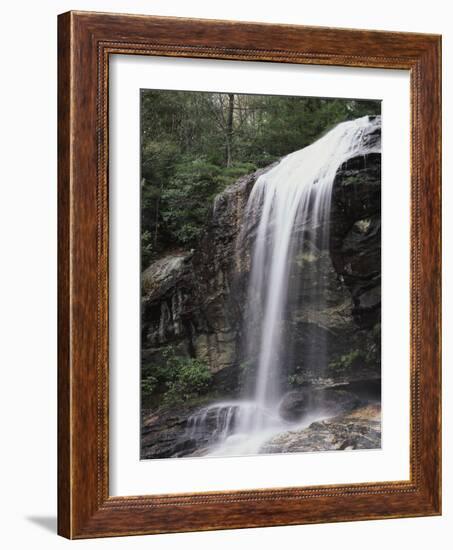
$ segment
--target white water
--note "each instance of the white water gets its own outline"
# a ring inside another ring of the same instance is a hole
[[[356,156],[381,151],[363,141],[364,132],[380,125],[380,119],[363,118],[341,123],[313,144],[283,158],[279,164],[258,178],[251,192],[246,209],[243,235],[256,231],[252,249],[245,331],[246,348],[250,357],[256,357],[256,369],[251,400],[215,404],[202,410],[192,421],[192,430],[206,425],[208,415],[217,414],[211,455],[256,454],[265,442],[278,433],[296,427],[282,419],[278,413],[282,395],[279,380],[286,350],[283,335],[285,315],[291,303],[289,279],[293,257],[304,249],[304,240],[308,239],[323,250],[328,247],[332,187],[337,170],[345,161]],[[321,371],[325,366],[325,357],[318,356],[316,368]],[[313,421],[314,417],[306,418],[298,427],[303,427]],[[257,225],[256,212],[260,215]],[[318,417],[324,415],[318,410]]]

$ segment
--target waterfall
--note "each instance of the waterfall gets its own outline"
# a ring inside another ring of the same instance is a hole
[[[279,417],[279,406],[282,396],[281,378],[285,360],[291,351],[285,333],[285,324],[298,304],[293,303],[294,297],[291,291],[300,279],[300,273],[294,271],[294,259],[301,255],[310,255],[310,250],[328,250],[332,187],[337,171],[344,162],[353,157],[380,151],[380,147],[367,138],[380,124],[380,117],[365,117],[341,123],[312,144],[283,158],[279,163],[257,179],[248,200],[242,232],[238,239],[249,239],[251,260],[243,338],[246,357],[254,364],[247,401],[226,404],[224,413],[221,404],[213,405],[202,413],[205,419],[215,407],[217,422],[214,455],[258,453],[260,447],[271,435],[288,428],[287,423]],[[319,273],[311,273],[313,289],[318,287],[320,309],[324,294]],[[316,369],[321,373],[325,369],[326,356],[318,352]],[[200,418],[192,420],[193,425],[204,421]]]

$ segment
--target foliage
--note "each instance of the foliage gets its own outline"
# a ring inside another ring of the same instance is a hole
[[[304,385],[307,381],[311,379],[316,378],[317,374],[316,372],[312,372],[305,367],[302,363],[298,363],[292,367],[292,371],[287,376],[286,380],[288,389],[292,389],[297,388]]]
[[[155,392],[159,385],[159,377],[153,375],[149,373],[145,367],[143,371],[143,375],[141,381],[141,389],[143,395],[148,396]]]
[[[347,353],[341,355],[330,362],[328,367],[330,371],[340,372],[348,372],[355,369],[361,368],[366,365],[380,365],[381,357],[381,325],[378,321],[367,334],[363,334],[363,345],[361,349],[353,349]]]
[[[171,405],[186,402],[195,399],[206,392],[209,388],[213,376],[204,362],[198,359],[179,355],[173,346],[169,346],[162,352],[162,361],[154,365],[144,365],[142,373],[141,389],[145,399],[159,396],[165,405]]]
[[[296,373],[288,375],[287,381],[290,388],[293,388],[299,386],[303,382],[303,378],[301,378],[300,373]]]
[[[333,361],[329,363],[329,369],[335,370],[340,372],[352,368],[361,364],[366,358],[362,350],[355,349],[339,357]]]
[[[180,245],[188,247],[192,246],[200,236],[210,211],[212,202],[216,194],[239,177],[254,170],[254,166],[249,163],[236,164],[224,169],[208,162],[203,158],[188,159],[184,157],[175,167],[173,175],[168,181],[161,195],[161,216],[169,233]]]
[[[142,243],[142,263],[144,268],[164,251],[173,248],[189,249],[195,247],[206,223],[214,196],[243,174],[249,173],[311,143],[339,122],[368,114],[379,114],[380,102],[367,100],[333,99],[171,91],[143,90],[141,95]]]

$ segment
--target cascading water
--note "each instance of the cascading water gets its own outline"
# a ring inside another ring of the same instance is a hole
[[[280,163],[258,178],[251,192],[246,209],[241,239],[254,235],[251,241],[251,267],[248,286],[248,296],[244,326],[244,345],[246,355],[255,366],[249,400],[210,405],[189,422],[193,430],[205,426],[207,419],[215,417],[211,453],[220,455],[257,453],[264,442],[277,433],[288,429],[288,424],[279,416],[279,406],[282,398],[281,375],[284,362],[288,354],[288,343],[284,336],[285,324],[294,309],[291,278],[295,258],[306,250],[307,244],[319,250],[328,250],[332,186],[339,167],[350,158],[380,151],[380,145],[363,138],[380,125],[380,117],[365,117],[339,124],[316,142],[283,158]],[[316,358],[318,372],[322,373],[326,366],[325,354],[319,353]],[[321,283],[313,280],[314,288]],[[311,277],[319,277],[315,270]],[[314,420],[306,418],[304,424]],[[323,291],[318,291],[322,301]],[[300,309],[304,304],[296,304]]]

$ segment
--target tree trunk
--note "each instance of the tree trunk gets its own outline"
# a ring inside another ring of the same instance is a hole
[[[233,121],[234,99],[234,94],[228,94],[228,109],[227,113],[226,136],[226,166],[229,167],[232,162],[232,150],[233,128]]]

